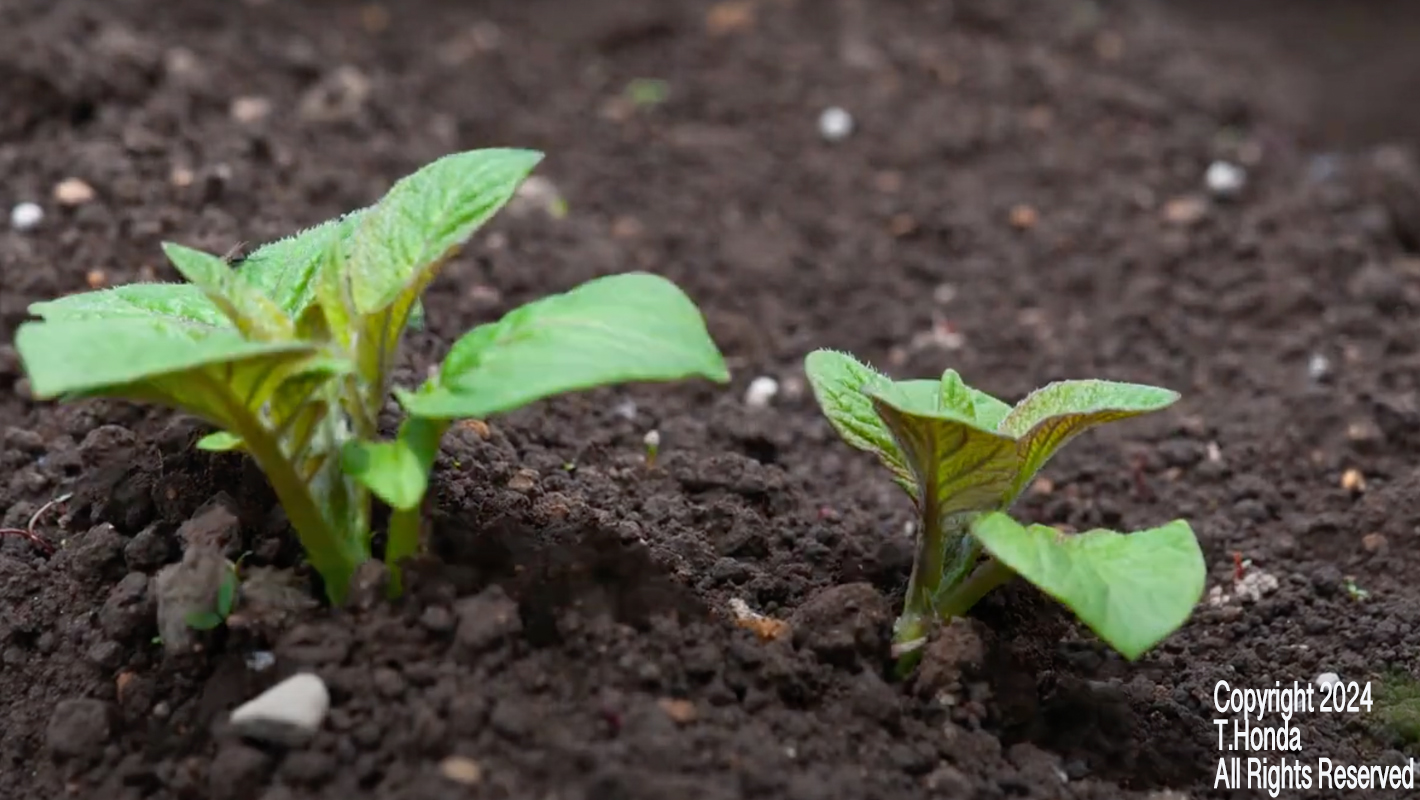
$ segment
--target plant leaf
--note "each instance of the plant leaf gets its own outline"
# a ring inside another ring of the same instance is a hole
[[[242,440],[237,436],[225,431],[218,431],[200,438],[196,444],[197,449],[209,452],[227,452],[242,449]]]
[[[159,329],[202,335],[214,328],[232,328],[231,323],[219,308],[195,285],[174,283],[137,283],[99,291],[79,293],[48,301],[35,303],[28,307],[29,314],[51,322],[66,322],[102,319],[141,319]]]
[[[1009,437],[977,426],[973,421],[961,418],[948,408],[932,414],[911,411],[899,405],[890,386],[869,398],[873,408],[891,434],[916,484],[915,497],[925,513],[934,512],[939,520],[962,512],[995,510],[1017,474],[1016,442]]]
[[[425,273],[446,259],[513,196],[515,190],[544,157],[537,151],[499,148],[470,151],[442,157],[400,181],[373,207],[361,215],[350,236],[348,262],[354,308],[363,315],[379,311],[390,305],[408,288],[422,280],[427,285]]]
[[[234,605],[238,581],[235,565],[229,564],[222,581],[219,585],[216,603],[216,612],[223,621],[229,617]]]
[[[190,611],[185,617],[184,620],[188,627],[200,631],[206,631],[214,629],[223,624],[226,619],[216,612],[208,610]]]
[[[999,431],[1019,439],[1021,470],[1011,495],[1012,500],[1061,447],[1076,436],[1094,427],[1167,408],[1179,399],[1178,392],[1145,385],[1092,380],[1055,382],[1035,391],[1023,400],[1000,422]]]
[[[810,353],[804,363],[806,375],[818,404],[831,425],[843,440],[852,447],[876,455],[892,474],[894,481],[915,499],[919,496],[917,479],[889,429],[875,410],[868,392],[892,385],[889,378],[846,354],[822,348]],[[935,381],[906,381],[895,384],[904,396],[903,402],[911,408],[926,407],[935,411],[939,404],[935,397],[941,392]]]
[[[1071,536],[1043,525],[1023,526],[1000,511],[978,517],[971,532],[995,558],[1071,609],[1094,633],[1132,661],[1183,625],[1202,596],[1206,570],[1203,556],[1191,527],[1181,519],[1160,527],[1128,534],[1099,529]]]
[[[730,375],[697,307],[675,284],[661,277],[641,272],[596,278],[566,293],[542,298],[512,311],[498,322],[479,326],[456,341],[441,368],[437,384],[426,391],[399,394],[407,410],[414,415],[441,419],[477,418],[508,411],[549,396],[613,383],[676,380],[696,376],[723,383]]]
[[[215,365],[239,378],[238,373],[256,375],[274,359],[281,361],[305,359],[313,349],[297,342],[271,343],[246,341],[234,328],[208,328],[204,335],[194,336],[195,329],[183,331],[184,335],[142,319],[118,318],[24,323],[17,330],[15,340],[36,398],[47,399],[71,393],[122,388]]]
[[[271,300],[291,318],[298,318],[315,299],[316,277],[330,249],[341,252],[366,209],[360,209],[267,244],[250,253],[242,262],[237,274],[241,281]]]
[[[218,257],[176,244],[164,243],[162,248],[169,259],[182,275],[201,290],[213,304],[217,306],[246,337],[263,341],[281,341],[294,339],[295,325],[280,307],[263,295],[236,279],[236,275],[227,263]]]
[[[419,506],[427,489],[429,475],[438,453],[440,440],[447,426],[440,421],[411,416],[403,422],[397,438],[392,441],[377,442],[351,441],[346,443],[341,455],[341,470],[365,486],[385,503],[398,510],[412,510]]]

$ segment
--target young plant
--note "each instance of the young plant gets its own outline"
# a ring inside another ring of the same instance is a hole
[[[875,454],[916,504],[919,516],[916,556],[902,613],[894,628],[894,653],[906,657],[920,648],[934,622],[966,613],[984,594],[1018,574],[1068,607],[1101,638],[1132,661],[1183,624],[1202,595],[1206,568],[1195,536],[1185,520],[1126,535],[1104,529],[1069,535],[1044,525],[1023,526],[1005,513],[1042,467],[1066,442],[1089,428],[1165,408],[1178,400],[1175,392],[1147,386],[1091,380],[1053,383],[1032,393],[1014,407],[967,385],[950,369],[939,380],[893,381],[842,353],[820,350],[806,357],[806,370],[816,398],[831,424],[850,446]]]
[[[443,157],[400,181],[376,204],[258,249],[236,269],[217,256],[169,243],[163,249],[187,283],[128,285],[35,304],[16,334],[16,345],[37,398],[115,397],[161,404],[202,418],[219,429],[198,444],[206,450],[241,450],[253,458],[268,478],[333,602],[343,600],[356,567],[372,557],[370,519],[375,496],[392,508],[384,556],[399,591],[398,562],[418,549],[423,499],[441,438],[453,421],[505,412],[552,395],[618,382],[675,380],[697,376],[724,383],[729,374],[695,304],[671,282],[651,274],[633,273],[600,278],[514,310],[498,321],[478,326],[454,342],[441,366],[419,388],[394,387],[391,378],[403,333],[420,310],[420,295],[475,231],[505,204],[543,157],[536,151],[490,148]],[[392,391],[407,414],[394,439],[382,440],[376,422]]]

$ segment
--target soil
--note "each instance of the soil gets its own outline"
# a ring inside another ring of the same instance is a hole
[[[1420,182],[1405,148],[1327,139],[1287,63],[1243,28],[1198,30],[1156,4],[761,0],[757,2],[510,0],[393,3],[0,1],[0,206],[35,199],[47,213],[35,231],[0,230],[0,523],[21,528],[54,497],[34,526],[54,554],[17,535],[0,538],[0,789],[5,798],[601,798],[1240,797],[1214,788],[1214,683],[1261,687],[1336,672],[1352,681],[1418,667],[1420,636],[1416,309],[1420,307]],[[216,499],[253,566],[300,567],[294,540],[262,479],[240,457],[195,453],[196,423],[114,401],[61,406],[31,402],[10,341],[30,302],[99,284],[174,278],[157,247],[165,238],[217,252],[275,237],[372,201],[397,177],[453,149],[521,145],[550,153],[541,171],[568,201],[565,219],[524,204],[498,217],[428,294],[429,328],[411,339],[407,369],[422,369],[468,326],[597,275],[644,268],[672,277],[700,303],[736,374],[729,390],[701,384],[610,389],[555,400],[451,434],[437,465],[431,551],[403,602],[306,611],[281,626],[215,631],[192,657],[166,660],[157,644],[151,576],[183,554],[177,529]],[[938,375],[947,366],[1010,401],[1058,377],[1104,377],[1170,385],[1186,395],[1174,410],[1084,437],[1056,459],[1018,511],[1046,524],[1132,528],[1189,518],[1205,549],[1211,586],[1231,595],[1236,569],[1279,582],[1255,603],[1203,605],[1188,625],[1136,664],[1125,663],[1034,590],[1012,584],[937,638],[915,677],[893,681],[886,639],[911,565],[910,508],[874,463],[836,441],[805,390],[800,359],[815,346],[847,349],[900,376]],[[283,676],[313,669],[330,685],[334,705],[322,732],[303,748],[263,748],[226,733],[225,713]],[[1407,746],[1361,719],[1313,716],[1303,720],[1304,758],[1382,764]],[[1200,177],[1215,158],[1247,165],[1247,186],[1235,200],[1208,200]],[[846,141],[823,142],[816,117],[837,104],[855,116]],[[637,77],[667,80],[667,101],[640,108],[622,92]],[[781,382],[769,407],[748,407],[743,392],[761,374]],[[95,197],[64,206],[51,193],[67,177],[87,182]],[[732,600],[788,626],[736,624]],[[647,467],[641,438],[662,434],[661,458]],[[268,648],[276,665],[256,670],[247,661]]]

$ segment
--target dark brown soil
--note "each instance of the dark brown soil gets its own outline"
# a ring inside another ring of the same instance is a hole
[[[1420,192],[1403,150],[1323,151],[1270,78],[1283,68],[1239,31],[1207,36],[1164,16],[1161,4],[760,0],[719,6],[687,0],[348,3],[0,0],[0,207],[37,199],[48,214],[37,231],[0,231],[0,523],[22,527],[48,499],[74,494],[36,524],[54,555],[17,536],[0,539],[0,793],[7,798],[822,798],[1218,796],[1216,791],[1212,688],[1415,669],[1420,655],[1419,410]],[[606,390],[550,402],[450,436],[438,466],[433,552],[407,601],[352,611],[315,610],[281,630],[213,634],[197,658],[166,662],[156,644],[149,576],[181,555],[175,530],[221,492],[255,565],[292,566],[299,555],[268,490],[241,458],[194,453],[194,424],[116,402],[67,407],[30,403],[9,341],[29,302],[103,282],[172,277],[157,246],[165,238],[217,252],[274,237],[373,200],[397,177],[447,151],[489,145],[541,147],[570,215],[515,208],[498,219],[429,293],[429,330],[412,340],[410,368],[419,369],[468,326],[596,275],[641,268],[672,276],[701,304],[737,375],[730,391],[703,385]],[[891,682],[886,640],[910,564],[909,507],[872,463],[836,441],[803,388],[801,357],[817,346],[842,347],[906,377],[956,368],[975,384],[1012,400],[1052,378],[1097,376],[1165,384],[1186,393],[1177,410],[1088,437],[1061,456],[1020,512],[1054,525],[1132,527],[1188,517],[1205,545],[1211,584],[1230,590],[1236,552],[1281,583],[1255,606],[1209,608],[1139,664],[1125,664],[1029,588],[1010,586],[945,634],[915,679]],[[313,668],[331,685],[334,709],[317,739],[297,751],[262,750],[223,733],[225,713],[284,674]],[[1354,720],[1304,720],[1305,757],[1381,762],[1399,745]],[[1215,157],[1250,164],[1243,196],[1185,212]],[[771,642],[732,621],[732,599],[791,625]],[[819,138],[817,114],[832,104],[852,111],[858,130],[837,145]],[[637,77],[668,80],[667,103],[628,108],[622,89]],[[464,788],[439,773],[451,754],[476,760],[482,779]],[[769,408],[747,408],[743,390],[759,374],[783,387]],[[69,176],[93,186],[93,201],[63,208],[50,195]],[[656,467],[643,466],[642,435],[657,428],[665,442]],[[254,672],[247,656],[270,647],[277,666]]]

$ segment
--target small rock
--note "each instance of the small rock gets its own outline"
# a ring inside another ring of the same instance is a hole
[[[753,26],[755,18],[754,3],[749,0],[724,0],[713,5],[706,14],[705,25],[708,33],[713,36],[721,36],[745,30]]]
[[[1246,172],[1242,167],[1223,161],[1215,161],[1208,167],[1204,177],[1206,187],[1210,193],[1219,198],[1231,198],[1240,194],[1246,183]]]
[[[511,477],[507,484],[508,488],[514,491],[525,494],[532,492],[537,485],[538,473],[530,469],[521,469]]]
[[[728,603],[738,625],[753,632],[761,639],[765,641],[777,640],[790,631],[791,625],[786,621],[767,616],[751,609],[747,602],[740,598],[732,598]]]
[[[1165,221],[1171,224],[1184,227],[1194,225],[1203,220],[1208,210],[1208,204],[1204,199],[1197,197],[1182,197],[1169,200],[1163,208],[1163,216]]]
[[[11,209],[10,222],[11,226],[14,230],[22,232],[32,230],[39,226],[44,217],[44,212],[41,206],[32,202],[20,202]]]
[[[1385,536],[1379,533],[1371,533],[1364,536],[1362,540],[1362,545],[1364,550],[1369,553],[1383,553],[1387,548],[1388,542]]]
[[[1332,685],[1341,683],[1342,681],[1338,674],[1334,672],[1326,672],[1318,675],[1314,680],[1314,682],[1318,688],[1324,689]]]
[[[659,707],[675,722],[682,725],[695,721],[698,715],[695,704],[689,700],[670,698],[661,698],[658,702]]]
[[[854,121],[849,112],[839,107],[830,107],[821,113],[818,123],[821,136],[829,142],[840,142],[852,134],[854,127]]]
[[[324,681],[314,673],[299,673],[277,684],[232,712],[230,722],[237,733],[248,738],[286,746],[299,746],[318,732],[329,710],[330,696]]]
[[[1015,205],[1010,211],[1009,218],[1011,226],[1019,230],[1028,230],[1035,227],[1039,220],[1039,213],[1031,206],[1023,204]]]
[[[494,585],[475,596],[459,600],[454,609],[459,621],[455,634],[455,645],[470,655],[488,650],[503,640],[521,634],[522,622],[517,604],[504,591],[500,586]]]
[[[449,756],[440,762],[439,769],[441,774],[449,780],[467,786],[479,785],[482,779],[482,769],[478,762],[462,756]]]
[[[890,618],[888,603],[870,583],[854,583],[830,587],[814,593],[794,613],[791,619],[795,644],[813,651],[826,661],[841,663],[851,662],[860,654],[871,656],[881,655],[886,650],[888,622]]]
[[[1260,569],[1253,568],[1247,572],[1241,580],[1236,582],[1234,586],[1234,593],[1241,600],[1255,603],[1278,589],[1280,585],[1279,579],[1270,573]]]
[[[257,96],[247,96],[233,99],[229,110],[231,118],[240,124],[253,124],[268,118],[273,108],[272,102],[268,98]]]
[[[276,660],[274,653],[266,650],[260,650],[249,653],[245,660],[246,665],[248,669],[254,672],[262,672],[274,665]]]
[[[1343,489],[1354,492],[1364,492],[1366,487],[1365,479],[1362,473],[1353,467],[1345,471],[1341,478],[1340,484]]]
[[[635,421],[639,410],[637,404],[632,399],[627,399],[619,402],[613,408],[612,413],[621,418],[630,421]]]
[[[220,552],[207,547],[188,547],[181,562],[164,567],[155,578],[158,628],[165,652],[174,656],[190,652],[195,640],[188,619],[191,614],[217,611],[218,592],[229,571],[228,562]]]
[[[373,91],[371,81],[359,70],[352,66],[347,65],[340,67],[325,77],[304,94],[299,104],[299,114],[305,120],[315,122],[333,122],[353,119],[363,110]]]
[[[752,380],[746,391],[745,404],[752,408],[760,408],[767,407],[779,391],[779,384],[776,379],[766,376],[760,376]]]
[[[273,758],[261,750],[239,743],[231,743],[223,745],[209,767],[209,797],[213,800],[244,800],[256,796],[260,786],[266,781],[273,766]]]
[[[92,201],[96,196],[93,188],[81,179],[75,178],[69,178],[62,181],[54,187],[53,194],[55,200],[62,206],[71,207],[82,205]]]
[[[1328,377],[1331,371],[1331,365],[1329,360],[1324,354],[1318,353],[1314,353],[1309,357],[1307,368],[1307,373],[1310,380],[1317,382],[1321,381]]]
[[[58,703],[50,718],[46,731],[46,743],[51,752],[58,758],[89,758],[99,755],[110,736],[110,715],[108,706],[99,700],[91,699],[66,699]]]

